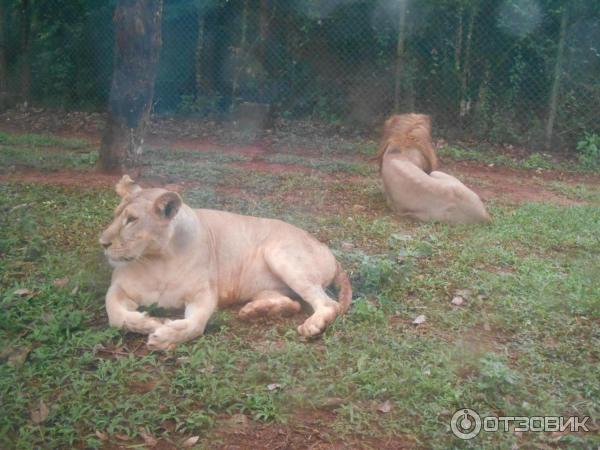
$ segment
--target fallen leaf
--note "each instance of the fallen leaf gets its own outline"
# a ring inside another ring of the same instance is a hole
[[[281,388],[281,385],[277,383],[272,383],[268,385],[267,384],[267,389],[270,391],[276,390]]]
[[[31,411],[31,419],[35,424],[39,424],[45,421],[47,418],[49,414],[49,409],[42,400],[39,400],[39,405],[37,409]]]
[[[67,285],[69,281],[69,278],[67,277],[62,277],[64,278],[59,278],[54,280],[52,284],[56,287],[63,287]]]
[[[377,411],[381,412],[382,413],[387,413],[391,411],[392,407],[391,401],[387,400],[386,401],[377,406]]]
[[[341,249],[345,251],[349,251],[353,249],[355,245],[349,242],[342,242],[341,245]]]
[[[17,348],[12,351],[8,357],[7,364],[13,367],[20,367],[25,361],[28,355],[32,350],[29,348]]]
[[[17,296],[21,296],[20,297],[32,295],[33,293],[30,289],[24,288],[20,288],[22,289],[18,289],[13,293]]]
[[[425,322],[426,322],[426,316],[424,315],[419,315],[414,319],[412,323],[416,325],[419,325]]]
[[[463,297],[459,296],[455,296],[452,300],[451,303],[456,306],[463,306],[465,303],[465,301]]]
[[[95,430],[95,434],[100,440],[104,441],[108,440],[108,435],[105,433],[98,430]]]
[[[199,438],[199,436],[192,436],[184,441],[182,444],[183,447],[188,448],[192,447],[193,446],[198,442]]]
[[[455,291],[455,296],[464,297],[462,298],[467,299],[471,297],[472,291],[469,289],[460,289]]]
[[[395,233],[390,236],[393,238],[393,239],[401,241],[408,241],[412,240],[412,236],[408,234],[403,234]]]
[[[114,435],[117,439],[125,441],[129,441],[131,439],[128,435],[120,433],[117,433]]]
[[[321,405],[322,408],[336,408],[344,404],[345,402],[346,401],[342,398],[338,397],[330,397],[325,400]]]
[[[77,284],[71,291],[71,295],[73,295],[77,294],[78,290],[79,290],[79,286]]]
[[[246,415],[242,414],[234,414],[226,421],[226,425],[228,430],[230,430],[234,433],[243,433],[246,428],[248,428],[250,421]]]
[[[143,428],[139,428],[139,432],[146,445],[150,447],[152,447],[156,446],[158,442],[156,438],[155,438]]]

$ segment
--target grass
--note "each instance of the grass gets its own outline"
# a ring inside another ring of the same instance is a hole
[[[557,170],[580,171],[596,171],[596,168],[578,161],[566,161],[563,159],[559,160],[555,157],[549,154],[535,152],[522,159],[516,159],[501,153],[497,153],[495,149],[479,148],[480,149],[469,148],[453,145],[447,145],[437,150],[438,155],[442,157],[447,157],[456,161],[476,161],[485,164],[493,164],[499,166],[505,166],[524,169],[546,169]]]
[[[183,194],[188,204],[285,219],[312,232],[329,244],[350,274],[355,295],[352,309],[316,340],[301,340],[294,329],[304,318],[240,322],[232,310],[219,311],[211,320],[206,335],[167,353],[147,353],[142,336],[109,329],[102,301],[111,276],[96,240],[118,200],[112,190],[59,187],[12,182],[0,182],[0,389],[0,448],[99,448],[144,445],[143,435],[151,435],[175,448],[191,436],[200,436],[197,448],[214,448],[240,414],[257,425],[295,427],[309,416],[325,415],[319,429],[338,443],[365,442],[379,438],[423,448],[595,448],[600,444],[597,420],[600,415],[600,335],[597,330],[600,317],[600,210],[594,205],[561,206],[534,202],[518,206],[492,205],[493,224],[486,226],[452,226],[398,221],[389,214],[371,178],[363,183],[294,174],[249,173],[235,166],[236,159],[214,154],[183,159],[153,154],[148,173],[198,182]],[[460,407],[469,407],[484,415],[571,415],[595,417],[591,433],[572,434],[530,433],[482,433],[472,441],[458,441],[449,431],[450,416]],[[597,200],[597,192],[590,187],[548,181],[549,188],[586,200]],[[40,400],[48,409],[48,415],[37,424],[30,414],[40,410]],[[449,303],[458,291],[467,301],[461,308]],[[421,325],[411,323],[419,314],[427,317]],[[387,400],[391,410],[383,413],[378,409]]]
[[[80,170],[92,168],[98,160],[98,151],[90,147],[88,142],[80,139],[64,138],[38,134],[30,134],[14,135],[0,131],[0,173],[12,171],[16,168],[32,168],[49,171],[54,171],[64,169],[76,169]]]

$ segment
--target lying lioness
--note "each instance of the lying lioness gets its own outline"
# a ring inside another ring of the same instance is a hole
[[[162,189],[143,189],[125,175],[115,187],[122,199],[114,214],[114,221],[101,235],[100,242],[110,263],[114,268],[111,284],[106,296],[106,307],[110,325],[149,335],[147,343],[150,348],[165,349],[203,334],[207,322],[217,307],[238,302],[247,302],[239,314],[243,317],[297,312],[301,309],[299,302],[289,297],[297,294],[313,308],[313,313],[297,330],[303,336],[319,335],[339,314],[348,310],[352,293],[348,277],[327,247],[303,230],[278,220],[259,218],[206,209],[193,209],[184,204],[178,193]],[[184,318],[180,320],[160,320],[137,310],[139,306],[152,304],[167,308],[185,308]],[[339,288],[339,304],[329,297],[323,289],[333,283]]]
[[[421,114],[403,114],[391,116],[386,122],[382,141],[376,158],[379,162],[385,195],[389,205],[398,214],[424,221],[437,221],[449,223],[470,223],[489,222],[490,218],[480,198],[460,181],[452,176],[437,170],[438,162],[431,140],[431,126],[429,116]]]

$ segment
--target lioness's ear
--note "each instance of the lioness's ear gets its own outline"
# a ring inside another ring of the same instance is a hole
[[[129,196],[133,195],[143,189],[138,185],[127,175],[123,175],[120,181],[116,184],[115,189],[118,195],[122,197]]]
[[[168,191],[160,196],[154,203],[154,210],[159,216],[163,218],[172,219],[177,213],[182,203],[182,199],[176,192]]]

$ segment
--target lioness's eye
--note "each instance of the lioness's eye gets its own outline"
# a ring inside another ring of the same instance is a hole
[[[128,216],[126,220],[126,224],[129,224],[134,222],[139,218],[132,216]]]

